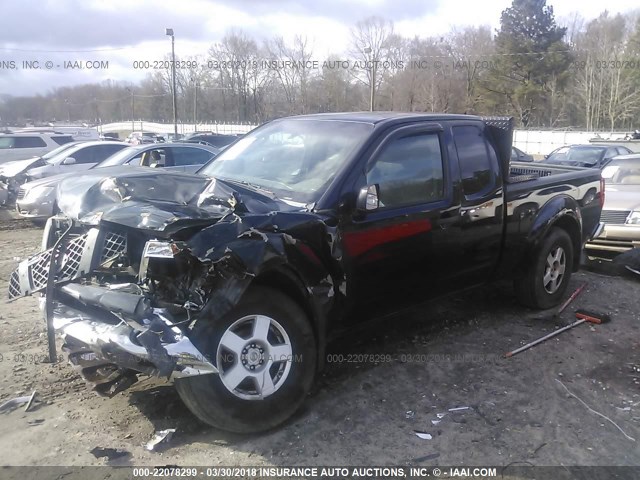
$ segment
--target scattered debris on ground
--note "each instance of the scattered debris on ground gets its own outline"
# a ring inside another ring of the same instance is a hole
[[[106,458],[110,461],[113,460],[130,455],[130,452],[120,449],[110,448],[96,447],[89,451],[93,455],[97,458]]]
[[[145,447],[149,451],[157,451],[166,448],[176,430],[175,428],[171,428],[156,432],[153,439],[148,442]]]
[[[640,450],[616,427],[581,404],[559,385],[558,378],[592,409],[607,416],[631,438],[640,439],[640,283],[633,273],[618,278],[585,271],[575,274],[568,293],[588,282],[570,308],[605,312],[615,320],[603,327],[575,329],[570,335],[560,335],[507,361],[501,356],[508,346],[540,337],[565,325],[569,311],[554,320],[554,310],[539,312],[518,307],[509,285],[495,285],[434,301],[394,318],[359,326],[329,343],[327,354],[335,358],[389,356],[391,361],[357,363],[345,361],[327,363],[302,409],[286,425],[261,435],[233,435],[205,426],[186,409],[173,387],[144,377],[129,390],[110,399],[98,397],[66,362],[48,363],[46,327],[34,296],[0,306],[0,404],[16,397],[28,397],[9,414],[0,415],[0,465],[94,465],[108,461],[108,456],[97,459],[90,451],[93,445],[131,453],[112,461],[142,465],[186,465],[221,466],[266,465],[367,465],[374,458],[383,465],[508,465],[518,461],[542,465],[640,465]],[[12,257],[27,258],[40,248],[42,229],[4,230],[0,229],[0,253],[0,290],[6,292],[11,271],[16,267]],[[156,432],[176,428],[176,434],[161,452],[144,448]],[[23,411],[34,389],[38,392],[28,413]],[[430,440],[418,438],[412,430],[433,436]],[[447,411],[467,405],[468,410]]]
[[[12,411],[26,404],[24,411],[27,412],[33,409],[33,407],[39,403],[36,399],[37,392],[33,391],[32,395],[16,397],[5,402],[0,405],[0,413],[7,413]]]

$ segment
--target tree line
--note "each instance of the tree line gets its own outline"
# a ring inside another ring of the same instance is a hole
[[[502,12],[499,28],[494,32],[487,26],[456,28],[445,35],[407,38],[395,29],[393,22],[377,17],[367,17],[352,26],[350,42],[345,52],[318,59],[308,38],[301,35],[288,41],[278,36],[261,41],[240,30],[230,30],[221,41],[211,46],[205,55],[179,59],[176,82],[179,121],[187,123],[232,122],[259,123],[282,116],[307,113],[364,110],[440,112],[514,116],[518,125],[525,128],[582,128],[592,130],[631,130],[640,127],[640,17],[637,12],[612,15],[606,11],[589,21],[577,14],[559,21],[545,0],[514,0],[511,6]],[[58,88],[46,95],[27,97],[6,97],[0,101],[0,116],[4,122],[84,121],[88,123],[104,123],[129,119],[172,122],[172,86],[170,69],[156,70],[138,84],[108,81],[104,83]]]

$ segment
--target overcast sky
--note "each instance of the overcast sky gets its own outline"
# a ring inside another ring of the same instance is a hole
[[[161,60],[170,50],[170,38],[165,36],[165,27],[172,27],[175,33],[177,56],[205,55],[210,45],[220,40],[229,29],[240,28],[256,38],[269,38],[275,35],[290,38],[297,34],[306,35],[312,45],[315,59],[323,61],[328,53],[342,54],[348,47],[350,26],[372,14],[394,21],[396,32],[406,37],[444,34],[454,26],[485,25],[498,28],[501,10],[510,6],[511,0],[322,0],[312,2],[305,0],[181,0],[177,2],[161,2],[149,0],[40,0],[37,8],[28,0],[3,0],[0,22],[0,94],[21,95],[45,94],[54,87],[102,81],[108,79],[122,81],[140,81],[148,71],[133,69],[134,60]],[[579,13],[587,19],[594,18],[605,8],[613,13],[630,11],[638,7],[637,0],[584,0],[579,3]],[[110,68],[95,70],[65,69],[64,61],[82,61],[84,66],[87,60],[107,60]],[[548,3],[554,6],[556,18],[567,17],[576,11],[576,0],[555,0]],[[22,61],[38,61],[40,70],[24,70]]]

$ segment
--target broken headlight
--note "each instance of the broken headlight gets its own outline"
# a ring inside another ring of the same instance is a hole
[[[629,225],[640,225],[640,211],[635,210],[637,211],[632,211],[630,215],[628,217],[625,223]]]
[[[176,245],[170,242],[152,240],[146,242],[143,253],[143,258],[173,258],[178,251]]]

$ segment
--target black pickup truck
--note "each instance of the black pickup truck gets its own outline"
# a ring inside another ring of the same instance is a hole
[[[517,297],[528,307],[548,309],[561,301],[573,271],[578,268],[583,244],[598,232],[604,189],[599,170],[511,163],[511,119],[437,114],[346,113],[291,117],[270,122],[242,137],[194,176],[132,168],[128,173],[105,178],[89,174],[65,180],[59,187],[57,201],[62,214],[47,221],[42,252],[21,263],[10,278],[10,298],[43,292],[42,303],[49,328],[62,336],[69,361],[100,394],[109,396],[126,388],[142,373],[172,380],[187,407],[207,424],[235,432],[259,432],[284,422],[301,405],[322,365],[328,335],[339,325],[496,279],[513,278]]]

